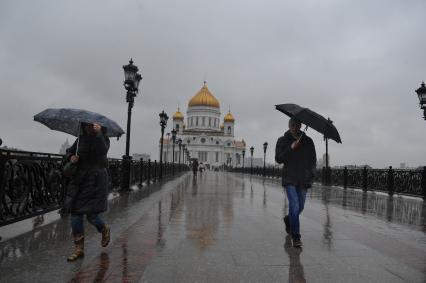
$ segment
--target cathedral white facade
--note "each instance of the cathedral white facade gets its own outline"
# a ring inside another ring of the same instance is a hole
[[[241,141],[235,140],[235,120],[230,110],[221,121],[220,103],[207,88],[206,81],[203,86],[197,94],[190,99],[186,114],[186,120],[179,108],[173,116],[173,129],[177,131],[175,147],[175,162],[179,162],[179,146],[177,142],[180,138],[183,144],[189,151],[189,157],[198,159],[198,161],[211,167],[218,167],[225,165],[236,167],[241,167],[243,162],[243,150],[245,151],[246,144],[243,138]],[[172,139],[170,134],[163,141],[163,158],[165,162],[172,162],[173,158]],[[182,149],[180,155],[181,163],[184,163],[184,155]]]

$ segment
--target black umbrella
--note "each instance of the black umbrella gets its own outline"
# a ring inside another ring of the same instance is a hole
[[[327,138],[334,140],[338,143],[342,143],[340,136],[336,128],[331,121],[325,118],[319,114],[313,111],[308,108],[304,108],[298,105],[289,103],[287,104],[283,104],[275,105],[277,110],[282,112],[290,117],[294,117],[307,126],[312,128],[321,133]]]
[[[87,123],[97,123],[106,129],[106,136],[111,137],[120,137],[124,132],[122,128],[114,121],[100,114],[93,112],[85,110],[68,108],[64,108],[56,109],[50,108],[45,110],[34,116],[34,120],[43,124],[51,129],[67,133],[72,135],[78,137],[80,132],[80,125],[82,122]]]

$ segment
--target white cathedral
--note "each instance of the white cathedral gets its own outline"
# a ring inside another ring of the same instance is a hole
[[[188,104],[187,112],[186,125],[184,116],[179,108],[173,116],[173,128],[177,132],[174,152],[175,156],[175,163],[179,162],[179,147],[177,142],[180,138],[183,144],[189,151],[189,157],[197,159],[208,167],[213,168],[219,167],[225,165],[236,167],[242,167],[243,157],[242,153],[246,146],[244,139],[240,141],[235,140],[234,135],[235,120],[229,109],[223,119],[223,123],[221,123],[220,103],[207,87],[205,81],[203,86],[197,94],[191,98]],[[163,158],[165,162],[172,162],[173,158],[172,139],[168,133],[166,138],[163,139]],[[180,157],[182,164],[184,162],[184,158],[183,150],[181,150]]]

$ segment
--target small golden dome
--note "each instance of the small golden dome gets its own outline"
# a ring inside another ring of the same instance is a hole
[[[184,120],[184,116],[183,115],[180,111],[179,106],[177,111],[173,116],[173,120]]]
[[[191,99],[188,104],[188,107],[195,106],[207,106],[211,107],[220,108],[219,102],[213,95],[209,90],[206,85],[206,82],[204,82],[204,85],[197,94],[193,97]]]
[[[234,122],[235,120],[233,116],[229,110],[228,114],[226,114],[224,118],[224,122]]]
[[[224,129],[224,125],[222,124],[220,124],[220,129],[224,130],[222,129]]]

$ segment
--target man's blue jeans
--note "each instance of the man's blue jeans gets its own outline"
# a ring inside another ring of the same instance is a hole
[[[307,190],[306,189],[302,189],[293,185],[286,185],[285,188],[287,196],[289,203],[289,215],[288,213],[289,218],[291,233],[293,238],[300,238],[300,227],[299,216],[303,210],[305,202]]]
[[[84,234],[83,214],[76,214],[71,216],[71,221],[72,231],[73,235]],[[102,230],[105,226],[105,224],[101,218],[96,214],[87,214],[87,218],[88,222],[95,226],[98,231],[98,232],[102,232]]]

